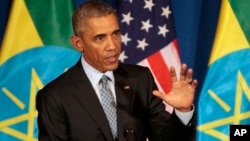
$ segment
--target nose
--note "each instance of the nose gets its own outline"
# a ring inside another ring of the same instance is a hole
[[[112,50],[116,48],[116,42],[117,42],[114,38],[110,37],[109,36],[107,43],[107,48],[108,50]]]

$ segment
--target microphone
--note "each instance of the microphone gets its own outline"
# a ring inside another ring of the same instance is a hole
[[[125,135],[126,141],[136,141],[136,132],[134,126],[135,125],[131,123],[127,123],[126,125],[125,123],[124,137]]]

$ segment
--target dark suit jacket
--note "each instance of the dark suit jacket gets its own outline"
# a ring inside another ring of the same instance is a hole
[[[39,140],[43,141],[47,140],[56,141],[68,140],[75,141],[113,141],[112,136],[107,119],[100,103],[83,69],[80,60],[78,63],[63,74],[51,82],[38,92],[36,101],[38,113]],[[147,137],[151,140],[185,141],[190,139],[194,130],[193,122],[186,126],[185,127],[174,113],[172,115],[165,111],[165,107],[161,100],[152,95],[152,90],[157,89],[152,76],[148,68],[120,63],[118,68],[114,71],[116,98],[117,98],[118,134],[119,141],[126,141],[125,134],[126,129],[134,129],[136,136],[136,140],[141,141],[145,141]]]

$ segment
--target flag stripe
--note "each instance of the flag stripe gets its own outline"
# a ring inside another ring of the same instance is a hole
[[[148,61],[150,65],[151,70],[153,73],[155,77],[156,78],[163,89],[164,92],[168,92],[169,91],[171,87],[171,83],[170,74],[168,67],[164,60],[164,58],[163,58],[161,53],[159,52],[157,52],[152,55],[148,57]]]
[[[176,43],[174,40],[172,43],[160,50],[160,51],[138,63],[140,65],[144,66],[148,66],[152,72],[154,76],[156,82],[160,91],[168,92],[171,86],[167,86],[170,84],[171,85],[170,81],[171,81],[169,72],[170,66],[174,66],[176,70],[176,72],[179,72],[180,70],[181,63],[179,58],[178,47],[176,47]],[[177,79],[179,79],[179,73],[177,73]],[[157,60],[160,59],[159,61]]]
[[[62,2],[57,0],[41,0],[37,1],[31,0],[25,0],[25,2],[27,6],[29,12],[43,41],[45,45],[59,45],[68,47],[72,48],[70,41],[70,36],[73,35],[73,30],[71,24],[71,16],[73,12],[74,5],[73,1],[66,2]]]
[[[240,25],[249,43],[250,41],[250,30],[248,22],[249,23],[250,23],[249,8],[249,2],[250,4],[249,0],[242,0],[239,2],[236,0],[231,0],[229,1],[233,10]]]
[[[25,4],[23,0],[13,0],[11,8],[11,10],[8,22],[2,45],[0,52],[0,65],[13,56],[25,50],[43,45],[42,41],[30,16]],[[24,27],[28,27],[29,28],[24,28]]]
[[[166,0],[164,1],[121,1],[118,5],[118,10],[120,21],[122,36],[122,54],[121,61],[126,63],[130,63],[137,64],[149,67],[155,79],[157,85],[160,90],[166,93],[170,90],[171,86],[171,82],[169,70],[169,66],[175,66],[178,72],[180,68],[180,59],[179,54],[175,32],[173,20],[173,16],[171,6],[171,0]]]
[[[147,58],[138,63],[138,65],[144,66],[149,68],[151,71],[152,69],[149,63]],[[162,91],[163,91],[163,90],[162,86],[161,86],[156,78],[154,73],[152,73],[154,78],[155,78],[155,82],[158,87],[159,90]]]
[[[249,45],[247,40],[239,24],[232,8],[230,4],[227,0],[222,0],[221,13],[220,11],[219,21],[217,29],[214,43],[209,62],[209,66],[211,64],[218,59],[232,52],[242,49],[248,48]]]
[[[222,0],[222,2],[218,24],[214,43],[210,57],[209,67],[202,88],[198,101],[197,112],[198,112],[197,125],[197,132],[196,137],[197,141],[230,140],[230,125],[235,124],[250,124],[249,107],[249,98],[250,75],[249,71],[250,63],[248,56],[250,56],[250,50],[246,35],[242,30],[244,29],[238,20],[241,19],[245,20],[249,18],[247,11],[245,10],[245,6],[250,4],[250,3],[244,0],[241,1],[237,0]],[[246,31],[250,30],[249,22],[245,22],[245,27],[249,27]],[[234,12],[242,13],[239,15]]]
[[[176,46],[175,40],[172,42],[166,47],[161,50],[162,55],[164,59],[168,65],[170,68],[170,66],[174,66],[176,71],[176,72],[180,72],[180,69],[181,63],[178,50],[178,46]],[[179,79],[179,75],[178,73],[176,74],[178,79]]]

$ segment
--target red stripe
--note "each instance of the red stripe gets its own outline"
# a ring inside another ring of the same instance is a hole
[[[174,41],[173,39],[173,43],[175,48],[178,53],[178,54],[180,58],[180,52],[178,46],[178,42],[176,38]]]
[[[157,52],[147,58],[148,61],[151,68],[151,70],[154,75],[159,83],[159,86],[160,84],[162,88],[165,93],[169,92],[171,87],[171,80],[170,73],[168,67],[165,62],[163,57],[161,55],[160,51]]]

